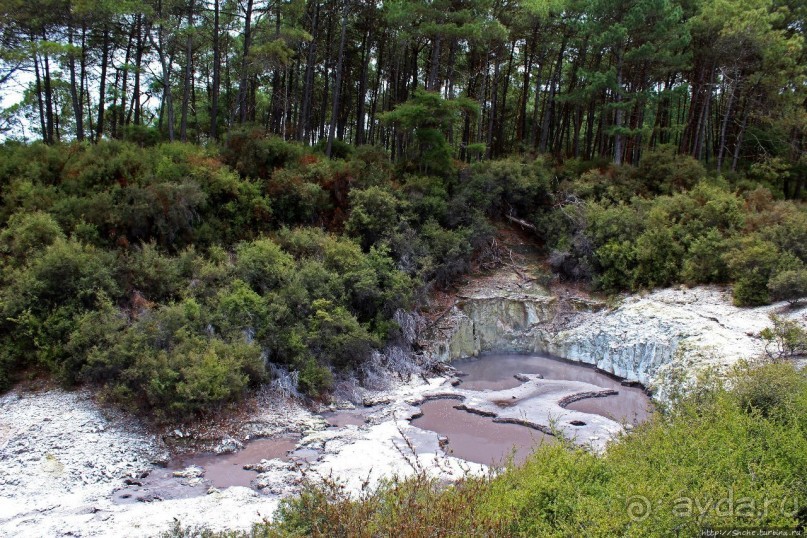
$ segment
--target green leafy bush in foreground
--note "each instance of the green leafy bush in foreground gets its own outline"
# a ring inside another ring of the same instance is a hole
[[[714,379],[706,380],[664,415],[657,414],[652,420],[610,446],[606,454],[600,457],[578,448],[557,444],[540,446],[524,466],[508,469],[499,475],[479,478],[468,477],[448,487],[421,475],[405,480],[394,480],[352,501],[338,485],[310,486],[302,495],[283,504],[276,522],[256,527],[254,536],[621,536],[699,536],[703,528],[757,526],[804,528],[807,519],[807,375],[788,364],[771,364],[757,369],[741,368],[730,377],[731,391]]]

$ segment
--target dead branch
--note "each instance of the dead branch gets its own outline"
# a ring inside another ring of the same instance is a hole
[[[519,225],[523,228],[527,228],[537,233],[537,230],[535,226],[523,220],[513,216],[509,215],[505,215],[507,219]]]

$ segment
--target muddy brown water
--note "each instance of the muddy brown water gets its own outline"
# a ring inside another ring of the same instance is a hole
[[[422,416],[411,421],[413,425],[426,430],[434,431],[448,438],[448,442],[445,449],[449,454],[468,461],[497,466],[504,464],[512,454],[514,463],[523,463],[539,444],[555,442],[554,438],[540,431],[514,424],[494,422],[491,418],[455,409],[459,402],[452,399],[441,399],[424,402],[421,406]]]
[[[646,421],[652,412],[652,405],[646,393],[639,387],[623,386],[620,380],[598,371],[589,365],[571,362],[545,355],[496,354],[491,353],[472,358],[460,359],[450,364],[466,375],[462,376],[460,388],[472,390],[503,390],[513,388],[522,383],[513,377],[518,373],[529,374],[540,374],[546,379],[580,381],[585,382],[601,387],[618,391],[617,395],[579,400],[565,407],[571,410],[600,415],[622,423],[636,424]]]
[[[243,469],[244,465],[259,463],[263,459],[279,459],[287,461],[291,459],[314,459],[319,455],[314,451],[303,449],[294,451],[300,436],[283,436],[276,438],[258,439],[248,442],[242,450],[227,454],[204,453],[178,459],[173,461],[165,468],[156,469],[147,475],[139,478],[127,480],[126,485],[113,494],[113,501],[122,504],[194,497],[205,494],[210,486],[222,489],[234,486],[251,487],[251,481],[258,476],[255,471]],[[176,477],[173,473],[193,466],[204,468],[203,480]]]
[[[652,412],[652,404],[643,390],[637,387],[623,386],[620,380],[597,371],[592,367],[542,355],[495,354],[491,353],[451,362],[462,374],[460,388],[479,391],[497,391],[518,387],[522,382],[513,377],[517,374],[540,374],[546,379],[580,381],[619,392],[615,395],[579,400],[565,406],[569,409],[604,416],[622,423],[635,424],[647,420]],[[448,438],[446,450],[455,456],[469,461],[486,464],[501,464],[512,454],[515,463],[521,463],[540,443],[555,442],[554,437],[524,426],[494,422],[492,418],[474,414],[454,408],[460,403],[455,400],[444,399],[425,402],[421,407],[423,415],[411,421],[417,427],[435,432]],[[502,402],[505,408],[509,402]]]
[[[279,459],[287,461],[299,440],[295,435],[286,437],[257,439],[246,443],[244,449],[228,454],[202,454],[187,458],[177,462],[170,466],[177,471],[192,466],[202,467],[205,471],[204,478],[217,488],[225,488],[233,486],[239,486],[250,487],[250,483],[257,475],[256,471],[243,469],[244,465],[259,463],[263,459]]]
[[[263,438],[250,441],[239,451],[227,454],[201,453],[171,461],[167,468],[154,470],[149,476],[139,479],[116,492],[113,497],[116,502],[123,503],[190,497],[204,494],[209,486],[222,489],[234,486],[251,487],[251,481],[257,477],[256,471],[244,469],[244,466],[257,463],[264,459],[279,459],[285,461],[315,461],[320,455],[319,451],[307,448],[295,449],[300,437],[288,435],[275,438]],[[369,409],[354,409],[322,413],[322,415],[331,427],[360,426],[364,424]],[[182,470],[194,465],[204,469],[203,481],[194,481],[173,476],[173,472]]]
[[[542,355],[485,354],[478,357],[454,361],[452,365],[464,373],[460,387],[469,390],[504,390],[518,386],[521,382],[514,378],[516,374],[540,374],[546,379],[581,381],[619,391],[617,395],[579,400],[568,405],[568,409],[601,415],[621,422],[636,423],[646,420],[651,412],[651,403],[641,388],[622,386],[619,380],[597,371],[592,367]],[[299,435],[249,441],[242,450],[229,454],[199,454],[174,461],[165,469],[157,470],[116,492],[113,498],[115,502],[123,503],[187,497],[204,494],[210,485],[221,489],[233,486],[249,486],[258,473],[242,468],[248,464],[254,464],[263,459],[300,460],[314,461],[320,453],[310,449],[295,449]],[[414,426],[437,433],[447,438],[446,451],[459,458],[478,463],[500,465],[512,456],[514,463],[521,463],[542,443],[556,442],[555,438],[538,430],[515,424],[497,423],[491,418],[456,409],[458,400],[443,399],[424,402],[421,407],[423,415],[411,421]],[[368,408],[329,412],[322,415],[331,427],[361,426],[365,424]],[[190,466],[204,467],[204,482],[173,477],[173,472]]]
[[[365,424],[367,412],[369,411],[365,409],[353,409],[351,410],[341,410],[322,413],[322,416],[326,421],[330,427],[342,427],[350,425],[361,426]]]

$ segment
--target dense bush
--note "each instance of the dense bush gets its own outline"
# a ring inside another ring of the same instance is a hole
[[[357,189],[354,200],[371,192],[374,181],[389,189],[389,170],[370,149],[358,153],[355,160],[340,164],[302,156],[300,148],[247,131],[233,133],[221,152],[250,177],[241,177],[210,151],[178,143],[154,145],[115,141],[58,148],[37,145],[7,145],[0,147],[5,159],[0,167],[0,265],[4,269],[0,278],[0,385],[7,387],[25,366],[46,367],[67,384],[85,381],[100,385],[109,399],[155,412],[160,418],[173,419],[209,410],[240,397],[248,386],[264,381],[267,361],[300,372],[300,390],[325,398],[334,376],[355,369],[396,330],[391,318],[398,308],[410,308],[420,272],[402,273],[387,244],[373,236],[362,244],[315,228],[280,229],[275,240],[264,234],[281,223],[292,225],[332,222],[328,212],[341,203],[347,212],[352,169],[363,173],[364,191]]]
[[[297,164],[303,153],[301,146],[288,143],[278,137],[267,137],[261,129],[256,128],[230,130],[225,138],[221,153],[222,160],[244,177],[263,178],[269,178],[274,170]]]
[[[27,257],[50,245],[58,239],[64,239],[64,235],[58,223],[50,214],[40,211],[30,213],[20,212],[12,215],[7,224],[0,234],[0,253],[6,261],[13,265],[21,264]]]
[[[807,269],[800,267],[801,268],[782,271],[771,278],[768,283],[768,289],[773,300],[786,300],[792,303],[796,303],[803,299],[807,298]]]
[[[584,180],[598,173],[589,170],[581,179],[580,191],[583,198],[567,195],[574,203],[561,204],[559,212],[536,217],[535,222],[547,232],[548,245],[555,251],[550,260],[556,269],[568,277],[590,279],[597,288],[610,292],[667,286],[679,282],[696,284],[733,282],[734,300],[739,305],[759,305],[774,300],[797,300],[801,293],[801,273],[806,255],[804,246],[807,242],[807,212],[791,202],[775,202],[768,191],[758,189],[743,197],[719,182],[701,182],[689,190],[649,198],[634,196],[627,200],[595,193]],[[703,175],[702,171],[690,170],[687,176],[691,180]],[[689,180],[675,180],[675,184],[688,184]],[[646,167],[639,167],[646,173],[651,173]]]
[[[399,201],[390,191],[379,187],[372,186],[362,190],[357,189],[350,192],[351,207],[350,216],[346,223],[345,230],[348,234],[359,238],[363,247],[368,250],[372,245],[388,239],[398,230],[401,210]]]
[[[807,213],[798,203],[778,201],[769,190],[747,183],[736,193],[722,179],[708,178],[700,165],[665,148],[646,153],[640,165],[615,167],[602,162],[550,166],[546,161],[513,158],[458,166],[442,153],[443,140],[423,108],[410,108],[393,120],[411,130],[407,151],[412,160],[397,169],[379,147],[335,148],[339,158],[331,160],[253,128],[230,131],[221,148],[161,142],[154,132],[128,132],[125,140],[63,146],[6,143],[0,150],[0,384],[11,384],[25,367],[50,370],[64,383],[90,382],[103,386],[108,398],[149,410],[160,409],[164,418],[194,414],[239,398],[247,386],[263,381],[267,362],[299,373],[300,391],[325,398],[335,379],[354,370],[398,330],[392,320],[397,309],[410,307],[432,287],[450,288],[490,251],[496,222],[514,218],[534,224],[557,271],[609,292],[685,283],[732,283],[737,304],[759,304],[772,300],[797,301],[805,295],[804,273],[807,262]],[[427,95],[431,107],[450,122],[461,110]]]

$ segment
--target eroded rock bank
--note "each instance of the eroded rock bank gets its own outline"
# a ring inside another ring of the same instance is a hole
[[[656,398],[663,399],[678,383],[686,383],[704,368],[724,369],[740,360],[755,360],[765,355],[765,343],[759,336],[760,331],[771,325],[769,314],[776,313],[807,326],[807,307],[791,308],[785,303],[753,308],[739,308],[732,305],[730,290],[717,287],[677,288],[660,290],[642,295],[625,295],[611,303],[566,290],[556,294],[517,273],[504,271],[492,278],[472,283],[460,290],[453,306],[432,322],[422,334],[421,345],[444,362],[489,351],[527,353],[546,353],[565,359],[594,365],[601,370],[627,380],[638,382],[651,390]]]

